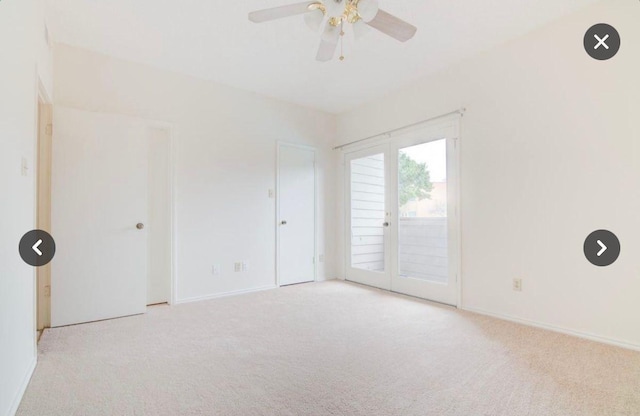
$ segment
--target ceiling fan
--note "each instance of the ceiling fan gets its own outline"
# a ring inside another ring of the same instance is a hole
[[[260,23],[296,15],[304,15],[305,23],[311,28],[318,31],[324,23],[324,27],[319,48],[316,57],[317,61],[328,61],[333,58],[339,41],[344,34],[344,25],[351,25],[357,38],[367,26],[371,27],[402,42],[409,40],[415,35],[418,28],[378,8],[378,0],[315,0],[256,11],[249,13],[249,20],[255,23]],[[342,61],[344,56],[339,56]]]

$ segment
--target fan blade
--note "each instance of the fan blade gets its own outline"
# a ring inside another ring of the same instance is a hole
[[[337,42],[330,42],[322,40],[319,47],[316,58],[318,61],[325,62],[332,60],[336,50],[337,46]]]
[[[307,26],[313,31],[318,32],[324,19],[324,14],[321,9],[316,9],[308,13],[304,14],[304,21]]]
[[[353,32],[355,40],[357,41],[361,39],[372,31],[372,30],[363,20],[359,20],[353,24]]]
[[[415,35],[417,28],[414,26],[380,9],[373,20],[367,23],[370,26],[402,42],[404,42],[410,39]]]
[[[306,2],[293,4],[251,12],[248,16],[249,20],[255,23],[260,23],[287,17],[306,13],[310,11],[309,6],[315,3],[314,1],[308,1]]]

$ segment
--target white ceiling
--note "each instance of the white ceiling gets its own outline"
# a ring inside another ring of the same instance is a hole
[[[48,25],[55,41],[225,84],[333,113],[340,113],[408,84],[418,78],[518,36],[561,16],[594,2],[594,0],[379,0],[381,8],[417,26],[416,38],[402,44],[374,30],[354,44],[349,32],[345,38],[345,61],[319,62],[314,60],[320,36],[305,26],[301,15],[261,24],[248,22],[248,11],[294,3],[301,0],[120,0],[48,0]]]

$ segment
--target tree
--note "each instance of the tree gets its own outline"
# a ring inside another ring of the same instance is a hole
[[[404,206],[408,201],[415,200],[430,199],[430,192],[433,188],[430,178],[430,173],[425,163],[419,163],[401,151],[399,157],[399,198],[400,206]]]

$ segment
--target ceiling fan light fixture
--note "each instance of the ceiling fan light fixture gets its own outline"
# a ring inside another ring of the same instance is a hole
[[[359,0],[356,4],[358,16],[365,22],[369,22],[373,20],[376,16],[378,12],[379,8],[378,4],[378,0]]]
[[[354,38],[358,39],[365,35],[370,27],[401,42],[405,42],[415,36],[417,28],[405,21],[378,8],[378,0],[314,0],[250,12],[248,16],[249,20],[256,23],[260,23],[296,15],[303,14],[305,23],[313,30],[318,31],[324,25],[321,36],[321,40],[316,59],[323,62],[331,60],[335,53],[339,41],[344,38],[346,27],[353,26]],[[340,60],[344,60],[342,41],[340,41],[341,49]]]
[[[331,17],[340,17],[344,13],[346,0],[324,0],[323,3],[326,9],[327,15]]]

